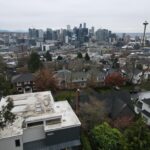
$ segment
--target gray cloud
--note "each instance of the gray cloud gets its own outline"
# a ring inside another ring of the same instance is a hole
[[[0,4],[1,8],[0,11],[0,29],[4,29],[19,30],[21,29],[26,30],[30,27],[42,28],[44,29],[48,27],[55,28],[64,28],[67,24],[71,24],[73,26],[77,25],[78,26],[80,22],[87,22],[87,24],[90,28],[93,24],[97,28],[107,28],[115,32],[143,32],[142,22],[146,20],[150,22],[150,10],[149,8],[150,4],[150,0],[0,0]]]

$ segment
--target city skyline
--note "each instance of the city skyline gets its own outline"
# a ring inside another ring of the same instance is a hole
[[[134,0],[130,1],[125,0],[119,1],[121,0],[115,0],[107,1],[109,0],[102,1],[94,0],[78,0],[74,1],[64,0],[50,0],[52,1],[46,0],[14,0],[10,1],[6,0],[0,0],[1,9],[0,10],[0,16],[1,20],[0,29],[9,30],[19,30],[26,31],[30,28],[36,28],[43,29],[50,28],[55,29],[66,28],[67,24],[70,24],[72,28],[79,25],[81,23],[86,22],[89,29],[93,26],[97,29],[100,28],[105,28],[110,30],[113,32],[138,32],[143,33],[143,27],[142,23],[146,20],[149,22],[150,18],[148,14],[150,13],[149,6],[150,2],[148,0],[138,1]],[[146,32],[150,32],[149,27],[148,27]]]

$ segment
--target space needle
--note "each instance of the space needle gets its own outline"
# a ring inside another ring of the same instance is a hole
[[[148,24],[148,22],[146,20],[143,24],[144,26],[144,30],[143,37],[142,46],[145,47],[145,38],[146,32],[146,28]]]

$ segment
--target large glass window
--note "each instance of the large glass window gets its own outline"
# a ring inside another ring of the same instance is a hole
[[[36,122],[28,123],[27,126],[30,127],[36,126],[43,125],[43,121],[40,121]]]

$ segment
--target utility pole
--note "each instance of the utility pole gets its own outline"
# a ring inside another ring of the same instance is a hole
[[[76,94],[76,99],[75,110],[77,115],[79,115],[79,110],[80,104],[79,106],[80,98],[80,89],[77,89]]]
[[[144,32],[143,37],[142,46],[145,47],[145,38],[146,32],[146,28],[148,24],[148,22],[146,21],[143,23],[144,27]]]

